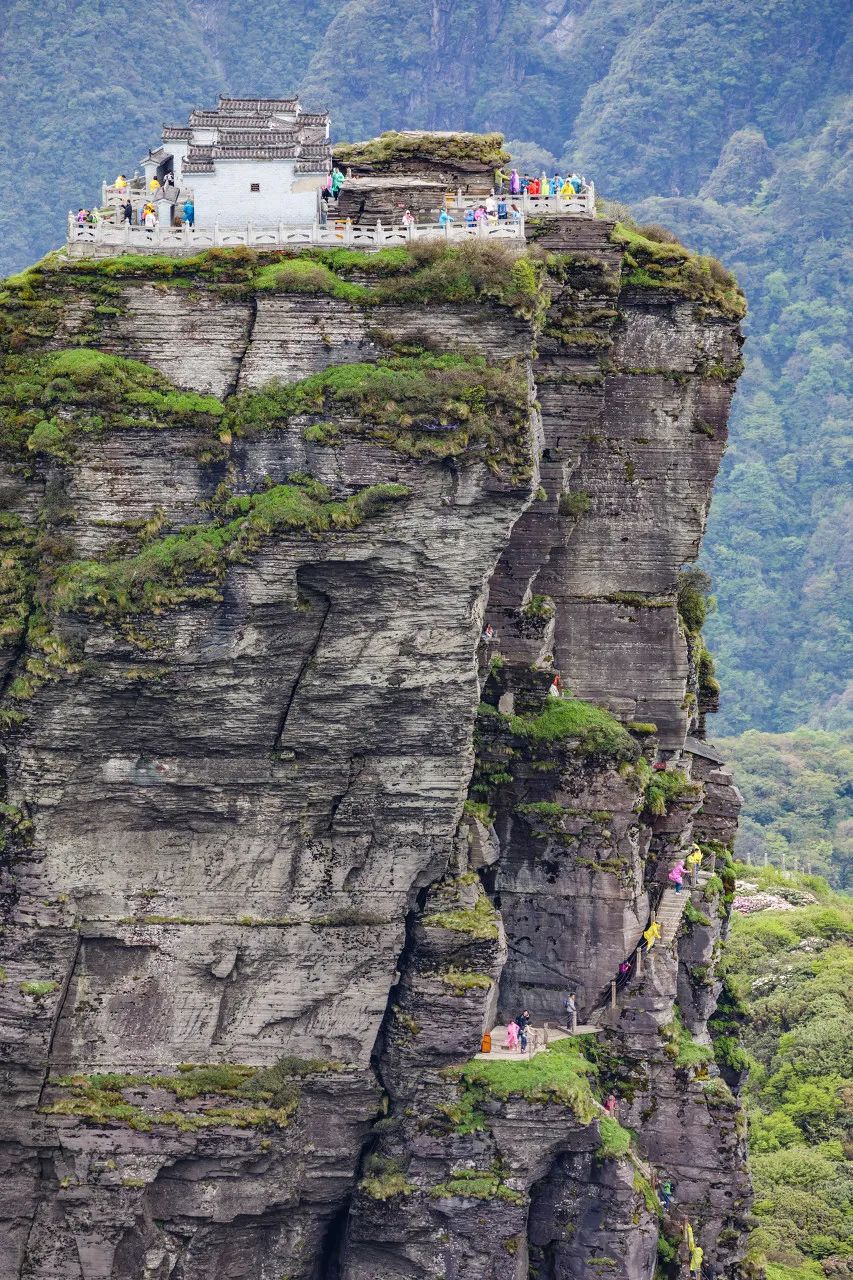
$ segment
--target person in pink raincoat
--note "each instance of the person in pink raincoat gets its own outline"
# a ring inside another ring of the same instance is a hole
[[[519,1044],[519,1027],[513,1018],[508,1024],[506,1030],[506,1048],[512,1050],[517,1049]]]
[[[668,879],[674,884],[676,892],[682,892],[683,879],[686,873],[684,860],[682,859],[672,868],[668,875]]]

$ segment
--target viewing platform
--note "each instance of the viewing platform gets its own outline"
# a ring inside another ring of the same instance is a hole
[[[530,1026],[527,1049],[523,1051],[518,1048],[514,1049],[506,1049],[506,1025],[496,1025],[490,1032],[492,1047],[490,1051],[477,1053],[474,1058],[493,1061],[527,1061],[546,1050],[557,1041],[587,1034],[601,1034],[603,1030],[601,1026],[593,1024],[580,1024],[573,1033],[546,1024],[542,1027]]]
[[[109,257],[128,253],[188,256],[213,248],[247,247],[262,251],[337,246],[364,250],[400,246],[419,240],[444,240],[457,244],[472,238],[526,243],[528,219],[543,216],[595,219],[595,188],[591,183],[575,197],[527,195],[495,197],[505,199],[511,216],[501,219],[484,217],[472,224],[465,220],[467,211],[483,206],[483,197],[466,195],[460,190],[446,197],[443,207],[434,209],[434,220],[405,224],[401,221],[366,221],[336,215],[332,206],[325,220],[300,225],[283,222],[274,225],[249,222],[236,226],[217,221],[209,226],[171,225],[159,217],[155,226],[149,228],[134,221],[120,221],[121,194],[116,187],[104,187],[105,208],[98,221],[79,223],[72,210],[68,213],[67,250],[71,257]],[[132,194],[137,202],[144,197],[144,189],[136,179]],[[439,221],[443,213],[451,220]]]

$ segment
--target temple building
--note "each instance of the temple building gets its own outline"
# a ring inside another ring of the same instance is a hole
[[[320,193],[331,168],[328,113],[303,113],[297,99],[220,98],[216,108],[193,110],[186,126],[164,126],[161,145],[143,159],[147,190],[155,178],[160,184],[156,202],[160,224],[168,225],[180,218],[181,205],[189,196],[194,202],[196,227],[253,223],[274,224],[310,224],[318,218]]]

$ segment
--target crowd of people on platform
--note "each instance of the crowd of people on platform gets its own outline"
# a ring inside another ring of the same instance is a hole
[[[513,168],[509,171],[498,169],[495,174],[495,194],[502,195],[506,189],[511,197],[526,194],[531,197],[553,197],[560,196],[564,199],[571,199],[580,194],[587,186],[586,180],[574,172],[565,177],[557,172],[550,176],[543,170],[540,176],[520,175],[517,169]]]

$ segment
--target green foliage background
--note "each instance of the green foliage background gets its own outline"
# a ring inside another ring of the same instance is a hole
[[[741,1032],[742,1047],[753,1061],[743,1096],[749,1116],[751,1164],[757,1225],[750,1242],[754,1257],[767,1259],[767,1280],[823,1280],[823,1259],[847,1259],[853,1252],[853,1167],[850,1162],[849,1132],[853,1102],[853,911],[850,898],[833,894],[818,877],[785,877],[775,870],[738,869],[765,889],[797,902],[806,890],[818,902],[785,911],[764,911],[746,916],[735,915],[724,961],[728,993],[749,1017]]]
[[[771,734],[753,730],[717,743],[733,770],[745,802],[735,846],[736,856],[745,861],[824,875],[837,887],[853,890],[853,818],[850,813],[850,799],[853,786],[853,739],[850,734],[803,728],[787,734]]]

